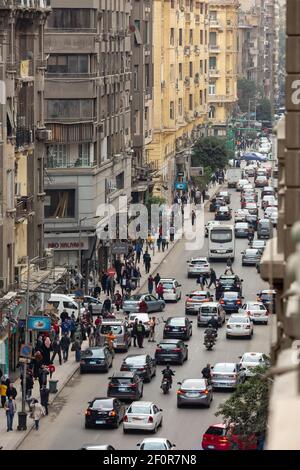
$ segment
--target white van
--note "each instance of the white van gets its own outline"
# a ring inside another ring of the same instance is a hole
[[[62,294],[58,294],[52,293],[48,301],[48,303],[57,309],[59,316],[65,309],[70,317],[74,312],[76,318],[78,317],[78,313],[79,311],[78,307],[78,303],[70,296]],[[82,307],[81,310],[81,314],[83,314],[86,308]]]

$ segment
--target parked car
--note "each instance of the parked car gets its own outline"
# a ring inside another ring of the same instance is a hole
[[[184,406],[193,405],[191,406],[200,405],[209,408],[213,398],[212,385],[205,379],[186,379],[181,382],[178,382],[179,388],[177,391],[177,408]]]
[[[217,302],[209,302],[207,303],[203,303],[199,308],[199,312],[197,318],[197,326],[206,326],[212,318],[217,319],[220,327],[225,323],[226,317],[226,313],[222,306]]]
[[[200,307],[202,303],[206,303],[212,301],[213,297],[211,293],[207,290],[199,291],[197,290],[187,295],[187,298],[185,304],[185,313],[186,315],[191,314],[197,315]]]
[[[229,275],[225,275],[221,275],[217,282],[216,289],[216,299],[219,300],[223,292],[232,291],[238,292],[242,297],[242,285],[243,279],[240,279],[238,275],[233,274]]]
[[[253,323],[247,315],[238,314],[234,314],[230,316],[227,322],[226,329],[226,338],[239,337],[246,337],[249,339],[251,339],[253,335]]]
[[[215,214],[215,220],[231,220],[232,215],[231,214],[231,209],[227,206],[222,206],[218,208]]]
[[[92,400],[87,404],[89,405],[85,413],[85,428],[88,429],[98,426],[101,426],[118,428],[123,419],[125,412],[125,406],[116,398],[99,397]],[[92,450],[90,449],[84,449],[87,450]]]
[[[116,449],[112,446],[107,444],[99,445],[92,445],[86,444],[88,445],[84,445],[78,450],[86,450],[103,451],[115,451]]]
[[[165,322],[163,333],[163,338],[166,339],[173,338],[178,339],[189,340],[192,335],[192,322],[186,317],[169,317]]]
[[[245,441],[241,436],[239,436],[237,431],[231,432],[229,438],[229,428],[223,423],[219,424],[216,424],[209,427],[204,434],[202,440],[202,446],[203,450],[228,451],[233,449],[244,450],[257,450],[257,437],[254,435],[249,438]]]
[[[273,226],[272,222],[268,219],[260,219],[258,223],[257,230],[257,235],[258,239],[259,239],[263,238],[268,239],[273,237]]]
[[[136,294],[131,296],[128,300],[124,300],[123,305],[123,309],[124,313],[128,314],[132,312],[133,313],[140,313],[141,302],[144,301],[147,305],[147,311],[148,313],[152,312],[156,312],[163,311],[165,307],[165,301],[161,299],[157,299],[154,295],[148,294]]]
[[[136,374],[132,372],[124,372],[120,371],[113,374],[113,376],[109,378],[109,382],[108,386],[107,395],[109,397],[114,397],[118,398],[123,401],[128,400],[139,400],[143,395],[143,380]]]
[[[164,301],[172,301],[176,302],[180,300],[182,295],[181,290],[181,286],[175,278],[161,278],[159,283],[163,286],[164,291],[163,295],[164,297]]]
[[[125,357],[121,366],[121,371],[129,371],[135,373],[145,381],[143,382],[150,382],[152,378],[156,375],[156,361],[148,354],[138,354],[134,355],[129,355]]]
[[[107,335],[111,332],[115,335],[114,346],[116,351],[117,350],[127,351],[131,345],[131,332],[127,320],[112,320],[104,319],[100,327],[100,340],[104,343],[106,340]]]
[[[240,382],[240,377],[239,373],[238,364],[234,363],[217,363],[212,368],[211,377],[212,385],[213,389],[224,389],[222,388],[230,389],[234,389]]]
[[[266,307],[269,313],[276,313],[276,291],[271,289],[264,289],[266,290],[261,290],[257,295],[257,300],[262,302]]]
[[[153,432],[157,432],[158,428],[162,426],[163,417],[162,410],[154,403],[150,401],[138,401],[132,403],[127,410],[124,417],[123,422],[123,432],[126,433],[131,430],[148,431]]]
[[[92,306],[92,314],[95,315],[99,315],[102,313],[103,303],[102,301],[91,296],[87,296],[84,296],[83,300],[81,300],[82,304],[87,309],[90,303]],[[77,302],[76,296],[75,294],[71,294],[70,297],[71,297]]]
[[[210,274],[210,268],[211,270],[210,264],[207,259],[207,257],[201,257],[197,258],[192,258],[188,261],[186,262],[188,263],[187,274],[188,278],[195,276],[198,276],[199,274],[203,274],[207,276]]]
[[[238,312],[242,304],[242,298],[239,293],[240,292],[230,291],[226,291],[225,293],[224,291],[219,301],[220,304],[225,311],[227,313]]]
[[[205,235],[206,239],[208,237],[209,229],[215,226],[220,225],[220,221],[210,220],[210,222],[209,220],[205,226]]]
[[[80,352],[80,373],[89,372],[108,372],[109,368],[111,368],[113,363],[113,357],[111,351],[106,347],[90,347]]]
[[[236,222],[235,225],[235,237],[238,238],[247,238],[249,233],[249,226],[247,222]]]
[[[188,360],[188,348],[186,344],[181,340],[171,339],[167,339],[159,342],[156,349],[155,354],[155,359],[157,364],[170,363],[177,363],[182,365],[184,361]]]
[[[262,302],[257,302],[259,301],[253,302],[249,301],[244,304],[243,305],[239,312],[239,313],[243,313],[248,315],[250,319],[254,323],[261,323],[268,324],[268,312],[266,308]]]
[[[249,248],[242,252],[241,251],[242,257],[242,266],[256,266],[257,263],[260,262],[261,256],[262,254],[260,250],[252,248]]]
[[[265,211],[264,215],[265,219],[269,219],[272,223],[274,227],[276,227],[278,222],[278,208],[273,206],[268,206]]]
[[[142,442],[137,444],[137,446],[141,449],[139,450],[148,451],[163,451],[161,452],[169,451],[173,450],[176,446],[176,445],[171,443],[168,439],[164,438],[147,438],[142,441]]]
[[[270,358],[263,353],[259,352],[247,352],[240,356],[238,357],[240,358],[239,367],[241,377],[246,378],[250,377],[254,375],[253,369],[257,367],[269,366],[270,364]]]

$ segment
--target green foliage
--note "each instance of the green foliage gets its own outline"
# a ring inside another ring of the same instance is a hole
[[[251,80],[245,79],[247,78],[243,78],[238,80],[237,86],[238,98],[238,102],[241,112],[248,113],[249,107],[249,100],[255,98],[257,91],[255,82]]]
[[[204,137],[199,139],[195,144],[193,148],[192,157],[192,166],[202,166],[205,168],[210,168],[212,173],[219,169],[224,169],[232,155],[232,154],[228,149],[226,143],[226,139],[218,137],[210,136],[212,137]]]
[[[263,98],[258,102],[257,111],[257,120],[260,121],[271,121],[271,103],[269,99],[265,98]]]
[[[166,203],[166,199],[162,197],[158,196],[150,195],[147,201],[147,203],[149,206],[154,205],[162,205]]]
[[[193,182],[201,191],[206,188],[206,186],[210,183],[212,174],[213,174],[212,169],[209,167],[205,167],[204,170],[204,175],[200,177],[192,177],[192,180]]]
[[[259,366],[254,369],[255,375],[247,379],[244,383],[240,384],[230,398],[220,405],[218,410],[216,416],[222,415],[225,425],[233,423],[237,426],[239,434],[245,442],[255,434],[260,434],[266,432],[268,412],[269,396],[269,390],[268,379],[264,376],[268,368]]]

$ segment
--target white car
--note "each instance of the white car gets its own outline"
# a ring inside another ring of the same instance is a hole
[[[130,405],[125,414],[123,420],[123,428],[124,434],[130,430],[142,430],[156,432],[162,424],[163,418],[162,410],[158,406],[152,402],[148,401],[135,401]]]
[[[128,317],[128,322],[129,326],[133,326],[134,323],[136,318],[137,318],[139,323],[141,320],[145,328],[146,334],[147,335],[149,334],[150,330],[150,319],[148,313],[130,313]]]
[[[278,220],[278,207],[274,206],[268,206],[265,211],[265,218],[270,219],[274,227],[275,225],[276,227]]]
[[[265,141],[261,143],[260,144],[258,149],[258,153],[259,152],[263,154],[267,154],[271,151],[271,147],[272,147],[270,143]]]
[[[259,323],[268,324],[269,316],[268,317],[268,312],[266,308],[262,302],[257,302],[259,301],[253,302],[250,301],[245,303],[239,311],[239,313],[245,314],[249,316],[250,320],[252,320],[254,324],[255,323]]]
[[[247,315],[237,314],[232,314],[229,319],[226,326],[226,338],[237,337],[246,337],[251,340],[253,333],[253,323]]]
[[[269,364],[269,362],[268,358],[264,353],[258,352],[247,352],[240,356],[239,368],[244,377],[251,377],[254,373],[250,370],[252,369],[259,366],[264,366]]]
[[[181,284],[178,283],[176,279],[172,278],[161,278],[159,282],[159,283],[163,285],[164,291],[163,295],[165,301],[174,301],[176,302],[180,300],[182,295],[181,290]]]
[[[245,222],[247,217],[247,216],[251,215],[250,214],[248,209],[238,209],[235,213],[235,222]]]
[[[245,185],[249,185],[249,183],[248,179],[240,179],[237,184],[236,187],[236,189],[237,191],[241,191]]]
[[[142,442],[137,444],[138,447],[140,447],[140,450],[154,451],[158,450],[159,451],[169,451],[175,448],[176,446],[177,445],[171,443],[168,439],[164,438],[147,438],[142,441]]]
[[[200,274],[210,275],[210,265],[206,257],[202,257],[200,258],[192,258],[188,261],[187,276],[189,278],[193,276],[197,276]]]
[[[220,221],[210,220],[210,222],[209,220],[205,226],[205,237],[208,237],[209,229],[210,229],[216,226],[220,225]]]

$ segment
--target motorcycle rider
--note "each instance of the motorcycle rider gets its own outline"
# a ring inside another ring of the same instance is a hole
[[[214,342],[215,341],[217,337],[218,323],[217,319],[213,318],[209,321],[207,329],[204,332],[204,340],[210,340]]]
[[[169,383],[171,389],[172,383],[172,377],[175,376],[174,372],[170,369],[170,365],[168,365],[167,364],[166,369],[162,370],[163,377],[162,382],[165,380],[167,380]]]

